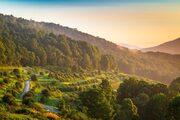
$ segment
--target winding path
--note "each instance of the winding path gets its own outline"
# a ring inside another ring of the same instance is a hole
[[[29,80],[24,81],[24,87],[23,91],[20,96],[20,99],[23,99],[23,97],[29,90],[30,92],[30,83],[31,79],[27,79]],[[48,111],[55,113],[59,113],[59,110],[51,106],[50,106],[43,104],[42,104],[44,108]]]
[[[30,92],[30,80],[32,79],[29,79],[24,82],[24,87],[23,91],[20,96],[20,99],[23,99],[23,97],[29,90]]]

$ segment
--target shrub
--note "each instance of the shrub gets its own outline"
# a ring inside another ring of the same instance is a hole
[[[7,78],[4,78],[3,81],[5,83],[9,83],[11,81]]]
[[[47,102],[48,98],[47,97],[43,95],[40,99],[40,102],[44,104],[45,103]]]
[[[8,74],[5,70],[3,73],[3,76],[8,76]]]
[[[21,75],[17,74],[16,76],[19,80],[21,77]]]
[[[32,91],[30,91],[24,95],[22,103],[28,106],[32,107],[33,106],[35,102],[34,97],[34,95]]]
[[[3,96],[2,101],[7,104],[10,105],[15,105],[15,99],[11,94],[7,94]]]
[[[44,72],[40,72],[40,75],[44,75]]]
[[[33,106],[35,101],[33,97],[27,97],[23,98],[23,104],[24,104],[31,107]]]
[[[15,75],[19,75],[20,74],[20,70],[16,68],[13,70],[13,72]]]
[[[46,97],[49,97],[50,95],[49,90],[45,89],[44,90],[43,89],[41,93]]]
[[[36,75],[32,75],[31,78],[32,81],[37,81],[37,76]]]
[[[23,88],[22,87],[22,86],[21,82],[16,82],[15,85],[17,89]]]

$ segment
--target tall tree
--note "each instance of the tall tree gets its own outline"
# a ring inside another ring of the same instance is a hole
[[[180,95],[179,95],[174,98],[173,99],[170,103],[168,107],[168,118],[171,120],[180,120]]]
[[[167,98],[164,94],[160,93],[155,95],[149,100],[149,101],[146,106],[145,117],[144,119],[147,120],[164,120],[166,119],[167,109],[168,103]]]
[[[102,90],[96,89],[91,89],[91,90],[84,92],[80,95],[80,99],[83,105],[83,106],[87,107],[87,111],[88,115],[92,117],[93,118],[106,120],[110,120],[113,119],[113,112],[114,112],[113,108],[110,103],[106,98],[105,94]]]
[[[138,111],[136,106],[135,106],[130,98],[127,98],[123,99],[123,100],[121,104],[120,110],[116,113],[116,117],[114,117],[118,120],[133,120],[138,118],[138,114],[137,111]]]

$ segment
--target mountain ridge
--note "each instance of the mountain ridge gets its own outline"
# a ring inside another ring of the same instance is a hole
[[[180,37],[174,40],[169,41],[156,46],[142,49],[143,52],[149,52],[147,51],[158,52],[162,52],[172,54],[180,54]]]

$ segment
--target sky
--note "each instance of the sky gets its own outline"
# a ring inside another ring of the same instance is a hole
[[[67,27],[76,28],[80,31],[104,38],[115,43],[122,43],[137,46],[142,48],[154,46],[180,37],[180,0],[0,0],[0,13],[10,15],[17,17],[22,17],[26,19],[31,19],[37,21],[53,22]]]

